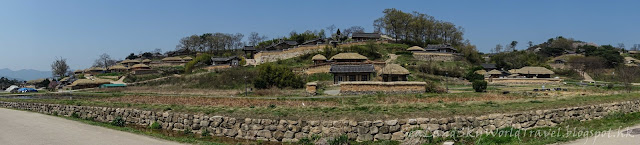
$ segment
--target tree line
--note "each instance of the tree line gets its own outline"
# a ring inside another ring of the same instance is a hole
[[[449,43],[456,46],[463,43],[463,33],[464,29],[450,22],[435,19],[434,17],[426,14],[419,13],[419,12],[408,13],[392,8],[383,10],[384,16],[375,20],[373,24],[376,32],[384,33],[393,37],[396,41],[400,41],[411,44],[423,46],[431,44]]]

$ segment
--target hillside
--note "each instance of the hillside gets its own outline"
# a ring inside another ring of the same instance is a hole
[[[0,77],[15,78],[15,79],[24,80],[32,80],[36,79],[45,78],[51,77],[52,73],[51,71],[42,71],[30,69],[24,69],[15,71],[7,68],[3,68],[5,69],[0,69]]]

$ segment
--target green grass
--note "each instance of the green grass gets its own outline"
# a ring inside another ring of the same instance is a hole
[[[569,120],[552,127],[544,127],[526,130],[522,130],[511,128],[498,129],[493,132],[496,134],[486,134],[477,136],[462,136],[452,139],[451,137],[447,138],[431,138],[425,139],[433,141],[426,144],[441,144],[446,140],[455,140],[457,144],[465,144],[488,145],[500,144],[509,145],[542,145],[566,142],[588,137],[593,137],[593,135],[578,134],[579,132],[602,133],[609,131],[611,131],[611,135],[617,135],[616,130],[635,125],[640,123],[640,112],[636,112],[627,114],[619,113],[613,113],[600,119],[596,119],[588,121]]]
[[[332,81],[333,79],[333,75],[329,73],[314,73],[316,74],[312,74],[308,76],[307,77],[307,82],[320,81]]]
[[[265,118],[300,119],[338,119],[345,118],[357,120],[369,120],[412,117],[416,115],[426,117],[438,117],[454,115],[479,115],[491,113],[503,113],[533,110],[556,108],[571,107],[625,101],[636,100],[640,100],[640,96],[636,93],[598,96],[580,96],[564,98],[539,98],[523,96],[517,93],[508,94],[509,96],[521,99],[509,101],[479,101],[457,102],[417,103],[412,102],[394,103],[394,100],[415,99],[426,99],[435,98],[436,100],[440,98],[453,100],[478,97],[479,93],[468,93],[447,94],[446,98],[439,94],[432,94],[432,93],[390,96],[384,95],[366,95],[361,97],[343,98],[323,98],[297,99],[277,98],[282,101],[291,100],[302,100],[312,102],[324,102],[338,104],[335,106],[309,106],[305,107],[299,106],[278,106],[274,107],[262,106],[245,107],[235,106],[197,106],[177,104],[149,104],[118,102],[107,102],[89,99],[76,99],[72,100],[64,99],[17,99],[1,98],[0,101],[17,102],[32,102],[87,106],[119,107],[136,108],[147,110],[160,111],[169,109],[173,111],[178,112],[201,113],[236,117]],[[387,97],[396,97],[385,103],[378,101],[383,100]],[[531,102],[531,100],[537,100],[542,102]]]

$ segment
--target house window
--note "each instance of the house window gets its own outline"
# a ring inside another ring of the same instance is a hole
[[[339,82],[343,81],[343,76],[337,76],[337,81]]]
[[[362,75],[361,78],[362,81],[368,81],[369,79],[368,80],[368,75]]]
[[[356,76],[354,75],[350,75],[349,77],[349,81],[356,81]]]

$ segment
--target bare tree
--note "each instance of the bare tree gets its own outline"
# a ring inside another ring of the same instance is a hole
[[[345,28],[343,32],[344,36],[348,36],[347,37],[354,33],[363,33],[365,32],[363,27],[359,26],[354,26],[350,27],[346,29]]]
[[[52,73],[54,77],[58,77],[59,79],[63,78],[67,76],[67,72],[69,72],[69,68],[70,69],[66,61],[66,59],[62,58],[56,58],[56,60],[51,64],[52,72]]]
[[[624,43],[619,43],[617,44],[618,48],[618,49],[625,50],[625,47]]]
[[[509,46],[509,50],[507,51],[515,51],[516,47],[518,43],[518,41],[512,41]]]
[[[333,24],[325,28],[331,33],[333,33],[336,28],[337,27]]]
[[[640,44],[634,44],[630,49],[634,51],[638,51],[639,47],[640,49]]]
[[[255,32],[251,32],[248,38],[249,42],[247,43],[252,46],[256,46],[259,43],[267,39],[267,37],[263,35],[264,36],[260,36],[259,33]]]
[[[640,75],[640,69],[639,71],[638,67],[632,67],[621,65],[622,66],[618,66],[615,71],[617,80],[623,83],[625,90],[629,93],[631,92],[633,88],[632,83],[635,82],[638,78],[639,73]]]
[[[498,53],[502,52],[503,48],[503,46],[499,44],[497,44],[495,48],[493,50],[494,53]]]
[[[96,59],[93,65],[95,67],[107,68],[108,67],[116,64],[116,61],[111,58],[109,54],[103,53],[104,54],[100,55],[98,59]]]

